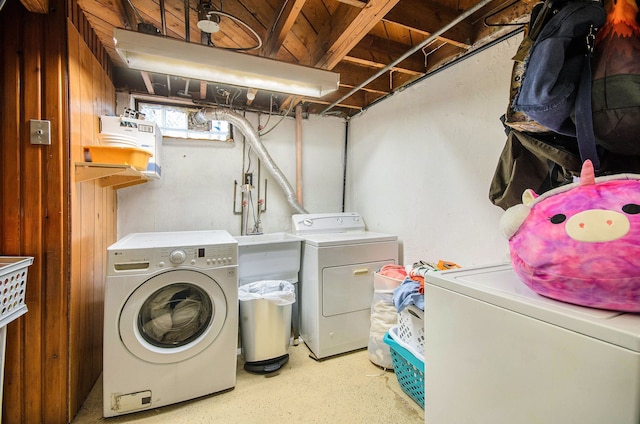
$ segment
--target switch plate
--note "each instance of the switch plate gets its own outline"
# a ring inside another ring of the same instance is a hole
[[[42,120],[30,120],[30,138],[31,144],[44,145],[51,145],[50,126],[50,121]]]

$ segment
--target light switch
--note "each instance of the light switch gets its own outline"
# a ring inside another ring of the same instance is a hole
[[[50,121],[42,120],[30,120],[30,136],[31,144],[47,145],[51,145],[50,126]]]

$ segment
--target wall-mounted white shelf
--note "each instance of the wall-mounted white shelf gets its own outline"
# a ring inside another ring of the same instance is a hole
[[[98,184],[102,187],[110,187],[117,189],[128,187],[144,183],[150,180],[146,175],[129,165],[110,164],[104,163],[82,162],[75,162],[75,181],[80,182],[98,179]]]

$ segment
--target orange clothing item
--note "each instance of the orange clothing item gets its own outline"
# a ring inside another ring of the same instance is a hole
[[[420,294],[424,294],[424,277],[420,275],[414,274],[413,271],[410,275],[410,278],[415,281],[419,283],[419,286],[418,291]]]

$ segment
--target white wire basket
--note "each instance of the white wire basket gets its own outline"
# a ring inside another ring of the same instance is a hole
[[[424,342],[425,338],[424,331],[424,311],[412,305],[410,305],[401,311],[398,316],[397,335],[399,339],[408,345],[423,358],[424,356]]]
[[[0,327],[4,327],[9,323],[27,312],[27,307],[25,301],[27,274],[28,268],[33,262],[33,257],[22,257],[0,256]]]
[[[33,257],[22,257],[0,256],[0,404],[2,403],[3,395],[4,375],[7,327],[6,329],[7,324],[21,316],[27,312],[27,308],[25,302],[27,273],[29,267],[33,262]],[[2,413],[0,409],[0,421],[2,421]]]

